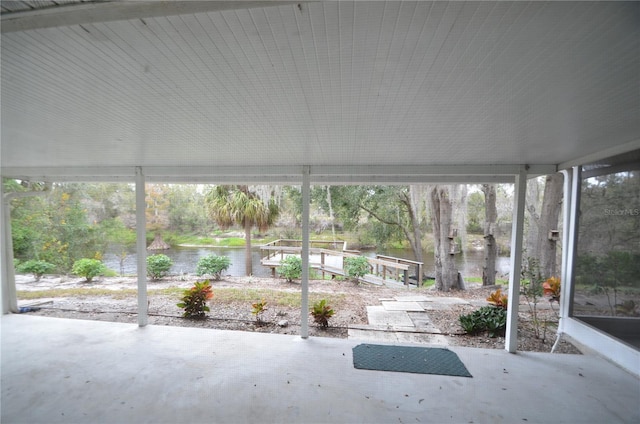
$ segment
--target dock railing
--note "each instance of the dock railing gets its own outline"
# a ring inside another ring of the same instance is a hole
[[[347,277],[344,268],[344,257],[350,257],[361,256],[358,251],[346,250],[346,242],[318,241],[310,241],[309,258],[309,266],[321,272],[323,280],[328,273],[333,277],[338,276]],[[422,263],[388,256],[379,255],[375,258],[368,258],[370,272],[360,280],[374,284],[400,283],[409,285],[409,277],[408,272],[410,267],[418,265],[421,271]],[[261,246],[261,265],[272,268],[272,274],[275,278],[276,269],[286,257],[294,255],[299,256],[302,250],[302,240],[279,239]]]
[[[395,262],[399,264],[404,264],[409,266],[415,268],[416,284],[421,285],[423,277],[423,267],[424,263],[416,261],[384,255],[377,254],[376,257],[377,259],[381,259],[386,261]],[[383,268],[382,272],[384,273],[385,271]],[[376,272],[380,272],[377,269]]]

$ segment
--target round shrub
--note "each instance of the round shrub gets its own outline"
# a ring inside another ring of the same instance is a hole
[[[301,278],[302,270],[302,261],[301,257],[297,256],[290,256],[285,258],[281,261],[281,265],[277,269],[278,274],[283,277],[288,281],[286,282],[292,282],[293,280]]]
[[[468,334],[473,335],[486,331],[490,337],[504,336],[506,328],[506,322],[507,314],[506,310],[501,307],[491,306],[484,306],[470,314],[459,316],[459,322],[462,327]]]
[[[147,265],[147,275],[151,278],[155,280],[159,279],[166,275],[170,269],[173,263],[171,259],[167,256],[163,254],[156,254],[147,257],[146,261]]]
[[[22,273],[30,273],[34,275],[36,281],[39,281],[43,275],[52,271],[55,269],[55,265],[45,261],[39,260],[29,260],[23,263],[22,263],[17,266],[17,270]]]
[[[355,281],[358,281],[358,279],[369,273],[370,268],[369,263],[366,257],[360,256],[353,257],[344,257],[344,268],[347,276]]]
[[[226,271],[230,267],[231,263],[230,259],[226,256],[220,256],[211,254],[200,258],[197,264],[196,273],[199,276],[205,275],[205,274],[213,276],[214,280],[220,280],[222,272]]]
[[[85,277],[87,282],[91,282],[94,277],[104,274],[107,269],[105,265],[100,261],[96,259],[91,259],[86,258],[75,261],[72,268],[72,273],[81,277]]]

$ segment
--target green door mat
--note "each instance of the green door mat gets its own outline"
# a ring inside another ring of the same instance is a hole
[[[398,346],[367,344],[361,344],[353,348],[353,362],[355,368],[360,369],[430,374],[470,377],[472,376],[455,353],[447,349],[404,346]]]

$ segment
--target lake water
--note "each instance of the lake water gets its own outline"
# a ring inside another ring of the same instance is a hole
[[[225,274],[233,276],[245,276],[245,248],[234,248],[180,247],[158,252],[167,255],[172,259],[173,263],[170,273],[175,274],[185,273],[194,274],[198,260],[202,257],[212,254],[230,257],[231,265]],[[457,264],[464,277],[481,276],[484,259],[484,253],[480,251],[472,251],[462,255],[457,255]],[[260,264],[260,251],[257,247],[252,250],[253,272],[254,276],[267,277],[271,275],[270,268],[264,267]],[[136,274],[137,270],[136,260],[137,256],[135,252],[129,252],[124,261],[124,273],[129,275]],[[510,257],[498,257],[496,265],[498,278],[505,278],[509,271]],[[116,253],[106,253],[103,258],[107,267],[120,273],[120,260]],[[408,259],[413,259],[412,251],[404,249],[395,249],[377,252],[381,254]],[[433,254],[425,255],[425,264],[424,271],[425,275],[433,275],[434,260]],[[376,252],[366,251],[364,255],[370,257],[375,257]]]

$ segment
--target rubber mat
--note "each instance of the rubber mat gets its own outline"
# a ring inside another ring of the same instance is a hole
[[[469,372],[456,354],[448,349],[405,346],[366,344],[361,344],[353,348],[353,362],[355,368],[360,369],[401,372],[455,376],[472,377]]]

